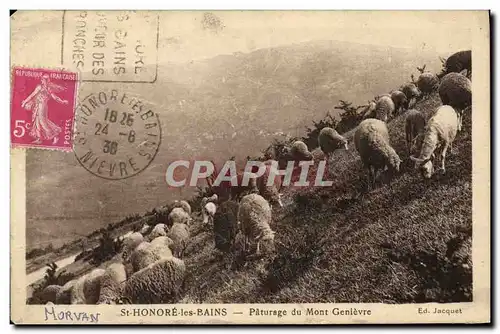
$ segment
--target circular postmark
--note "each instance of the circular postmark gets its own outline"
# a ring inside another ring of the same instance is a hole
[[[146,169],[154,159],[161,143],[161,126],[158,115],[154,112],[152,107],[149,103],[118,89],[104,89],[87,96],[80,100],[76,108],[75,119],[75,136],[73,149],[76,157],[81,166],[91,173],[104,179],[115,180],[125,179],[134,176]]]

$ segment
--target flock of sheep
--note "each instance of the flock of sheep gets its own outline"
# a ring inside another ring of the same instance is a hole
[[[440,170],[444,173],[446,154],[461,127],[463,110],[471,106],[471,82],[467,76],[451,69],[453,56],[448,59],[451,64],[444,69],[449,73],[437,75],[424,71],[416,82],[404,85],[400,90],[376,97],[365,111],[364,118],[355,130],[353,139],[355,147],[368,174],[369,185],[374,186],[378,170],[387,169],[391,172],[399,172],[401,158],[391,145],[386,122],[396,114],[406,112],[405,130],[408,153],[423,177],[430,178],[434,172],[433,161],[436,152],[441,158]],[[173,303],[177,301],[186,275],[186,267],[182,259],[190,234],[190,227],[193,223],[191,207],[187,201],[176,201],[156,211],[158,225],[151,227],[146,225],[138,232],[132,233],[124,238],[121,260],[111,264],[105,269],[96,269],[80,278],[70,281],[63,286],[50,285],[41,293],[45,302],[60,304],[115,304],[119,303],[148,304]],[[271,185],[267,182],[271,169],[271,162],[277,160],[281,169],[288,161],[312,160],[313,156],[303,142],[296,141],[280,155],[262,162],[266,167],[264,174],[257,178],[248,178],[251,182],[246,186],[240,185],[245,173],[238,173],[238,186],[231,186],[230,181],[213,187],[213,178],[207,178],[207,183],[212,191],[212,195],[201,200],[202,226],[210,229],[213,233],[215,248],[226,253],[241,249],[244,254],[261,254],[262,243],[273,247],[275,233],[271,228],[273,205],[283,207],[280,193],[281,181],[278,176]],[[332,128],[323,128],[318,135],[318,143],[327,160],[336,149],[348,149],[348,140]],[[438,89],[442,104],[428,121],[420,111],[411,108],[415,100]],[[471,70],[469,62],[465,69],[469,75]]]

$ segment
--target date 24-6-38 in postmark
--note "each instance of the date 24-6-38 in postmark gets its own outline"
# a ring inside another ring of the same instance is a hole
[[[58,70],[51,70],[39,68],[32,68],[14,67],[12,75],[11,126],[11,147],[42,148],[69,151],[73,150],[73,129],[75,102],[78,80],[78,74],[73,72]]]

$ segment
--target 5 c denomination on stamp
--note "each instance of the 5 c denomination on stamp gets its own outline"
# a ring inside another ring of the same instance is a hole
[[[157,153],[161,142],[161,125],[158,116],[147,102],[116,89],[110,89],[93,93],[82,99],[76,109],[76,125],[74,151],[77,159],[82,166],[93,174],[99,177],[112,180],[124,179],[135,175],[146,169],[153,160]]]
[[[11,126],[11,143],[13,147],[45,148],[66,151],[72,151],[73,141],[73,131],[74,109],[79,78],[77,73],[61,70],[52,70],[40,68],[34,68],[14,67],[12,75]]]

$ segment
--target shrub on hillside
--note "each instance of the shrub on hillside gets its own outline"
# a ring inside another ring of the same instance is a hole
[[[338,122],[328,111],[327,115],[321,120],[319,122],[313,121],[313,127],[306,127],[306,135],[301,138],[304,143],[306,144],[310,151],[314,150],[318,145],[318,137],[320,132],[323,128],[328,127],[336,129]]]
[[[262,280],[262,289],[267,292],[275,293],[282,288],[287,286],[296,279],[304,274],[313,265],[315,260],[324,252],[325,247],[323,247],[325,240],[321,239],[320,234],[318,229],[311,229],[305,234],[301,233],[298,229],[293,233],[287,233],[288,236],[294,236],[276,243],[274,259],[266,265],[267,276]]]
[[[58,268],[57,263],[53,262],[47,265],[47,269],[43,281],[39,284],[33,287],[33,292],[31,297],[27,299],[27,304],[41,304],[45,302],[41,298],[41,294],[46,287],[50,285],[58,285],[62,286],[75,277],[73,273],[68,273],[64,270],[57,272]]]
[[[109,231],[104,231],[101,236],[99,240],[99,246],[94,249],[91,256],[93,263],[97,265],[101,264],[101,263],[110,259],[121,251],[123,244],[123,240],[119,239],[114,239],[111,235]]]
[[[26,254],[26,259],[30,259],[50,253],[54,251],[54,249],[52,243],[49,244],[49,245],[44,248],[34,248],[28,252]]]
[[[358,110],[366,106],[352,106],[352,102],[348,102],[343,100],[340,100],[338,105],[333,108],[345,111],[339,115],[341,119],[336,129],[340,134],[342,134],[356,127],[362,120],[363,115],[357,112]]]

